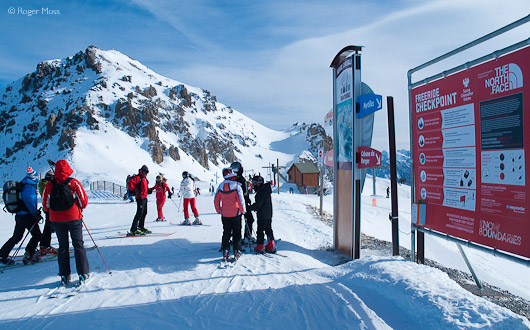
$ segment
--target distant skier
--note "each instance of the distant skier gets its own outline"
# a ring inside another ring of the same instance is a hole
[[[247,187],[247,182],[243,176],[243,168],[240,162],[234,162],[229,166],[232,170],[237,176],[237,180],[241,185],[244,197],[245,209],[248,209],[248,207],[251,203],[249,196],[249,193]],[[254,218],[251,212],[247,212],[245,215],[245,227],[243,236],[249,243],[252,239],[252,237]]]
[[[166,197],[166,191],[168,194],[168,196],[171,200],[172,193],[169,187],[166,182],[166,178],[159,174],[156,178],[156,182],[155,186],[151,190],[156,192],[156,201],[157,207],[158,217],[155,221],[166,221],[163,215],[162,209],[165,203]]]
[[[69,233],[72,240],[76,264],[76,268],[80,282],[84,282],[89,276],[89,265],[83,240],[83,223],[82,210],[87,206],[88,198],[80,182],[71,176],[73,171],[66,160],[60,160],[55,163],[54,178],[45,185],[43,198],[42,201],[44,209],[50,213],[50,220],[55,231],[59,242],[58,257],[59,275],[61,278],[61,284],[66,286],[70,280],[70,276]]]
[[[271,253],[276,253],[273,231],[272,230],[272,217],[273,211],[271,197],[272,190],[270,182],[264,184],[264,179],[259,175],[257,175],[252,178],[252,184],[255,190],[255,203],[250,206],[249,210],[257,211],[257,245],[255,249],[256,252],[261,253],[265,251]],[[267,244],[264,248],[264,234],[267,234]]]
[[[228,259],[228,255],[230,238],[232,238],[233,245],[234,257],[237,261],[241,254],[241,215],[246,213],[243,191],[240,184],[236,181],[237,175],[233,172],[231,168],[225,168],[222,173],[225,180],[217,187],[214,200],[214,205],[217,213],[221,214],[221,218],[223,226],[222,245],[223,260],[226,261]]]
[[[180,186],[179,194],[183,197],[183,201],[184,215],[185,219],[182,223],[182,225],[203,225],[199,218],[199,214],[196,207],[195,200],[196,188],[195,183],[190,174],[186,170],[182,174],[183,179]],[[193,223],[190,222],[189,217],[188,205],[191,205],[191,209],[195,217]]]
[[[57,250],[51,246],[51,238],[53,230],[51,223],[49,219],[49,212],[45,211],[45,222],[41,238],[40,245],[40,255],[51,254],[56,254]],[[47,183],[54,178],[54,173],[51,169],[45,174],[44,178],[39,181],[38,188],[41,197],[43,197],[44,188]]]
[[[147,196],[150,192],[150,191],[146,177],[149,172],[147,165],[143,165],[139,170],[138,174],[136,175],[128,181],[128,189],[134,193],[136,197],[137,206],[137,210],[132,223],[130,230],[127,234],[128,236],[143,235],[147,233],[151,233],[151,231],[145,228],[145,218],[147,214]]]
[[[0,250],[0,262],[4,264],[12,264],[14,260],[7,258],[10,252],[16,244],[22,240],[26,228],[31,234],[31,238],[26,247],[24,258],[23,260],[25,264],[38,261],[38,257],[35,252],[41,238],[41,232],[38,224],[42,217],[37,208],[37,185],[39,180],[37,172],[31,167],[27,167],[26,172],[26,176],[21,180],[22,189],[21,196],[23,207],[15,216],[15,227],[12,237],[4,244]]]
[[[391,188],[387,187],[386,192],[386,198],[389,198],[390,193],[390,189]]]

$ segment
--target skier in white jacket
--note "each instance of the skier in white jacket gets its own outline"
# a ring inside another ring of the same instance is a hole
[[[180,188],[179,194],[183,197],[183,203],[184,215],[185,219],[182,225],[202,225],[195,203],[196,189],[195,183],[190,174],[186,170],[182,174],[183,179],[181,183]],[[188,207],[191,203],[191,209],[195,217],[195,219],[192,224],[189,219],[189,214]]]

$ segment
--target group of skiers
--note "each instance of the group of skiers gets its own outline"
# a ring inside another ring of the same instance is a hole
[[[259,253],[267,252],[272,253],[276,252],[274,237],[271,224],[272,222],[272,209],[271,194],[272,192],[270,182],[265,183],[263,177],[256,175],[252,178],[252,186],[256,192],[254,205],[251,202],[247,187],[247,183],[243,175],[243,168],[239,162],[233,162],[229,168],[224,168],[222,173],[224,180],[217,188],[215,193],[214,204],[217,213],[221,214],[221,218],[223,225],[222,243],[221,247],[224,262],[228,259],[229,247],[230,238],[232,241],[235,261],[240,257],[242,248],[241,243],[242,242],[241,235],[242,230],[241,226],[242,214],[245,217],[244,240],[251,241],[252,229],[254,219],[251,210],[257,211],[258,225],[255,251]],[[264,247],[264,234],[267,235],[268,243]]]
[[[53,164],[54,169],[47,172],[43,179],[39,180],[38,174],[32,167],[28,167],[16,195],[21,197],[11,209],[16,213],[14,235],[0,248],[0,262],[4,264],[14,263],[14,258],[9,258],[9,253],[17,243],[21,241],[26,228],[32,236],[26,247],[23,260],[25,264],[38,261],[40,256],[57,254],[59,273],[62,285],[66,286],[70,282],[69,233],[72,240],[79,282],[84,282],[89,276],[89,266],[84,245],[82,229],[84,224],[82,213],[88,202],[88,198],[80,182],[71,176],[73,171],[66,160],[60,160]],[[237,260],[241,254],[243,241],[251,242],[254,219],[251,211],[257,211],[257,238],[255,251],[259,253],[276,253],[271,223],[272,219],[271,183],[265,183],[263,177],[256,175],[250,180],[256,193],[254,204],[250,200],[247,182],[243,176],[243,168],[239,162],[234,162],[222,172],[224,180],[215,191],[214,206],[222,221],[223,226],[222,243],[223,260],[227,259],[231,239],[233,243],[234,258]],[[127,186],[129,196],[135,196],[137,208],[128,236],[144,235],[152,232],[145,227],[145,220],[147,213],[147,196],[156,190],[157,221],[164,221],[163,208],[167,195],[171,200],[173,193],[162,174],[156,176],[156,185],[149,189],[147,177],[150,169],[144,164],[135,175],[128,177]],[[198,193],[193,177],[189,172],[184,171],[178,194],[183,199],[184,225],[202,225],[196,206],[195,198]],[[45,214],[44,231],[40,231],[39,224],[43,219],[40,211],[37,207],[37,185],[42,198],[42,208]],[[59,246],[57,250],[50,246],[52,230],[56,233]],[[192,223],[189,218],[189,205],[195,218]],[[242,240],[242,216],[245,216],[245,226]],[[264,236],[267,235],[268,244],[264,245]],[[36,249],[40,241],[40,250]]]
[[[20,183],[20,191],[14,188],[13,198],[9,197],[6,205],[15,215],[15,227],[13,235],[0,249],[0,262],[4,264],[14,263],[14,258],[9,258],[9,254],[15,245],[22,240],[26,228],[32,236],[26,247],[23,260],[25,264],[36,262],[42,255],[57,254],[59,273],[62,285],[66,286],[70,280],[69,234],[73,245],[77,271],[80,283],[84,282],[89,276],[89,265],[83,240],[83,221],[82,210],[87,206],[88,198],[80,182],[71,176],[73,171],[66,160],[60,160],[53,164],[54,169],[47,172],[43,179],[39,181],[38,173],[31,167],[27,167],[25,176]],[[44,231],[42,235],[38,224],[43,220],[40,210],[37,206],[37,185],[42,198],[42,208],[45,214]],[[52,229],[55,231],[59,245],[57,250],[50,246]],[[9,191],[4,191],[4,195],[12,193]],[[40,250],[37,251],[37,246],[40,241]]]
[[[149,229],[145,228],[145,220],[147,213],[147,196],[156,190],[156,201],[158,217],[155,221],[166,221],[163,215],[163,209],[166,199],[166,191],[170,200],[174,194],[167,184],[167,179],[161,174],[156,177],[156,183],[154,187],[148,188],[148,181],[146,177],[149,172],[148,166],[143,165],[139,170],[137,175],[128,177],[127,182],[127,187],[129,196],[135,196],[137,204],[137,210],[132,223],[130,230],[126,235],[131,236],[142,235],[152,233]],[[183,179],[181,183],[178,195],[183,198],[184,215],[185,219],[182,223],[184,225],[202,225],[196,206],[195,198],[198,191],[192,176],[186,170],[182,174]],[[190,205],[195,219],[192,223],[189,219],[189,207]]]

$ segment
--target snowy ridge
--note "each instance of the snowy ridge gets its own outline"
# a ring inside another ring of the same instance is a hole
[[[161,172],[178,180],[182,171],[187,170],[203,180],[213,180],[223,167],[234,161],[241,161],[246,169],[260,172],[263,167],[279,159],[281,164],[291,163],[304,148],[311,148],[314,154],[314,135],[321,134],[322,128],[318,125],[302,125],[295,131],[282,132],[269,129],[219,101],[209,91],[161,76],[137,61],[115,50],[103,50],[90,46],[85,50],[65,59],[45,61],[38,64],[36,71],[8,85],[0,94],[0,134],[6,137],[0,141],[0,178],[7,180],[12,174],[11,168],[34,166],[40,173],[49,169],[45,159],[68,159],[80,180],[107,180],[121,184],[127,174],[134,173],[143,164],[147,164],[153,174]],[[282,140],[292,138],[294,134],[301,137],[286,150],[274,146],[288,146]]]

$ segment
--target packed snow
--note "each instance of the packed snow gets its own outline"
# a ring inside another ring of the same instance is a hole
[[[76,296],[50,299],[46,296],[58,285],[57,262],[46,262],[6,270],[0,276],[0,329],[61,329],[84,328],[113,329],[117,328],[240,329],[260,328],[265,329],[424,329],[428,327],[439,329],[469,328],[530,329],[528,320],[465,290],[440,270],[411,262],[399,257],[386,256],[362,249],[360,260],[348,261],[345,256],[332,251],[332,227],[310,213],[306,205],[318,206],[319,196],[282,193],[273,193],[273,228],[277,241],[278,255],[256,255],[248,250],[232,268],[220,269],[221,255],[219,251],[222,228],[220,216],[215,213],[212,196],[208,193],[208,183],[201,182],[202,194],[197,197],[197,206],[204,226],[179,226],[184,216],[177,196],[167,200],[163,211],[169,222],[151,222],[157,217],[154,195],[150,196],[146,227],[156,233],[165,233],[169,236],[106,239],[129,229],[136,209],[135,203],[127,203],[118,198],[110,199],[97,192],[89,192],[91,199],[84,213],[84,220],[112,274],[108,272],[97,250],[88,251],[92,279]],[[528,269],[491,256],[469,251],[469,256],[482,280],[506,288],[522,297],[529,298]],[[390,240],[389,201],[383,196],[372,196],[370,179],[363,194],[362,229],[367,235]],[[426,256],[450,266],[461,267],[457,250],[448,243],[428,237]],[[410,244],[408,217],[409,202],[407,186],[400,186],[400,244],[406,247]],[[11,215],[1,212],[0,221],[5,227],[0,233],[0,241],[5,242],[11,235],[14,221]],[[332,212],[332,194],[324,198],[324,210]],[[379,180],[377,187],[382,194],[389,181]],[[92,240],[85,229],[85,246],[93,246]],[[72,271],[75,275],[75,263],[72,258]],[[371,206],[374,197],[377,205]],[[54,237],[52,245],[58,246]]]

